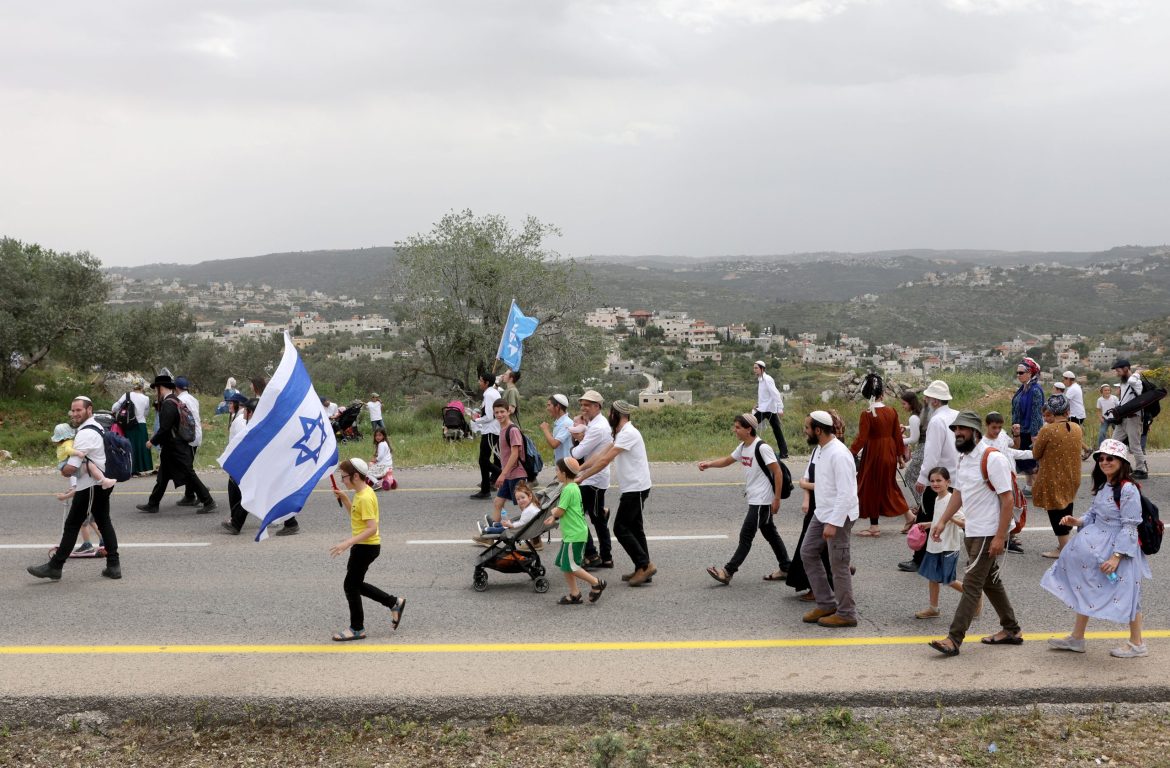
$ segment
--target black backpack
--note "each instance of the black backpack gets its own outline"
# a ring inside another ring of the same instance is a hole
[[[1160,393],[1159,397],[1147,405],[1143,410],[1143,424],[1148,426],[1160,413],[1161,407],[1160,400],[1166,396],[1167,392],[1166,388],[1160,386],[1155,382],[1147,377],[1144,371],[1141,375],[1143,393],[1150,392]]]
[[[778,458],[777,459],[782,473],[780,499],[786,499],[790,497],[794,489],[792,478],[790,471],[786,464]],[[763,439],[757,441],[755,449],[755,456],[756,464],[768,479],[770,484],[774,485],[774,479],[770,469],[764,462],[762,457],[761,448],[763,444]]]
[[[111,430],[104,430],[92,423],[82,428],[96,430],[102,437],[106,460],[104,470],[105,477],[121,482],[129,480],[133,473],[131,444],[126,438],[115,433]]]
[[[114,417],[114,423],[120,426],[123,430],[123,432],[128,434],[129,430],[137,427],[138,422],[136,416],[136,410],[130,396],[130,392],[127,392],[124,396],[122,403]]]
[[[1142,552],[1147,555],[1152,555],[1158,553],[1162,542],[1164,526],[1159,517],[1159,508],[1142,493],[1139,484],[1133,483],[1138,490],[1141,504],[1142,521],[1137,527],[1139,542]],[[1117,485],[1112,488],[1115,502],[1120,509],[1121,485]]]

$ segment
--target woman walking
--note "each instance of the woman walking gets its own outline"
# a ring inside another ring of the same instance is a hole
[[[907,390],[901,396],[902,405],[909,415],[904,440],[903,458],[907,462],[903,474],[913,499],[913,509],[908,510],[907,521],[903,528],[903,533],[907,533],[916,522],[930,522],[918,519],[922,503],[922,498],[913,481],[917,478],[922,468],[923,448],[925,442],[926,424],[929,414],[925,412],[923,405],[915,392]]]
[[[1057,538],[1057,549],[1041,553],[1046,558],[1057,558],[1068,542],[1071,528],[1061,521],[1072,515],[1074,501],[1081,481],[1081,453],[1083,434],[1080,425],[1069,420],[1069,404],[1064,395],[1053,395],[1047,401],[1046,408],[1051,421],[1042,427],[1032,445],[1033,457],[1040,462],[1033,490],[1033,502],[1036,507],[1047,510],[1051,526]]]
[[[1016,367],[1016,375],[1019,386],[1012,399],[1012,435],[1019,438],[1018,450],[1031,450],[1033,441],[1043,424],[1044,393],[1040,383],[1040,367],[1031,357],[1025,357]],[[1033,460],[1016,460],[1016,473],[1024,476],[1026,485],[1025,492],[1030,495],[1033,477],[1037,469],[1037,461]]]
[[[884,382],[877,373],[868,373],[862,388],[862,395],[869,399],[869,409],[861,413],[859,432],[850,449],[855,457],[861,455],[857,477],[860,517],[869,519],[870,527],[856,535],[877,538],[880,534],[879,517],[906,517],[909,505],[897,484],[898,469],[904,466],[904,445],[898,413],[884,404]]]
[[[1127,447],[1119,441],[1106,439],[1093,455],[1096,463],[1092,471],[1093,502],[1083,518],[1065,517],[1062,524],[1079,527],[1080,531],[1044,576],[1040,584],[1075,612],[1073,631],[1066,637],[1047,641],[1053,649],[1084,653],[1085,649],[1085,631],[1090,617],[1129,625],[1130,636],[1127,644],[1111,650],[1111,655],[1120,658],[1144,657],[1149,653],[1142,637],[1141,580],[1153,578],[1138,539],[1137,527],[1142,521],[1140,493],[1131,477],[1131,458]]]

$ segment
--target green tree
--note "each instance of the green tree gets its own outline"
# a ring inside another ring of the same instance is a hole
[[[190,344],[189,334],[195,330],[195,320],[181,304],[172,303],[159,307],[139,307],[121,311],[107,310],[89,333],[69,339],[67,351],[62,352],[69,362],[79,367],[99,366],[108,370],[154,372],[165,366],[173,369],[187,357]]]
[[[492,366],[511,301],[515,299],[525,313],[540,320],[536,334],[525,343],[524,370],[555,368],[558,361],[597,357],[596,335],[584,333],[581,306],[590,293],[589,279],[575,262],[545,248],[544,241],[560,231],[529,216],[518,232],[500,215],[475,216],[470,210],[447,213],[428,233],[415,235],[395,245],[398,261],[395,291],[409,296],[406,317],[415,324],[422,343],[422,353],[408,372],[413,374],[472,382],[479,367]]]
[[[87,334],[99,324],[104,313],[108,289],[98,260],[87,252],[59,253],[9,238],[1,238],[0,243],[0,393],[10,393],[22,375],[43,362],[69,339]]]

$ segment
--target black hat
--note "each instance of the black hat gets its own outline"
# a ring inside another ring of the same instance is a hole
[[[172,390],[176,388],[174,381],[170,375],[161,374],[156,376],[150,387],[152,389],[156,389],[161,386]]]
[[[1118,358],[1114,363],[1110,369],[1115,370],[1122,368],[1128,368],[1132,367],[1129,359],[1125,358]]]

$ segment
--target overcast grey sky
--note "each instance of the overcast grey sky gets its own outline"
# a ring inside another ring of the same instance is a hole
[[[201,261],[281,251],[384,245],[425,230],[450,209],[539,218],[564,230],[551,245],[564,254],[752,254],[915,247],[1083,250],[1170,242],[1170,68],[1166,51],[1170,4],[1167,0],[606,0],[303,1],[10,0],[0,5],[0,233],[60,250],[90,250],[108,265]]]

